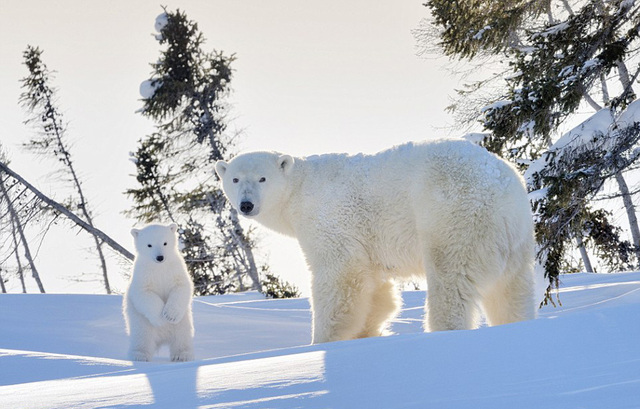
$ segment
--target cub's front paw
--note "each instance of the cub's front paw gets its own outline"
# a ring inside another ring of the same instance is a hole
[[[169,305],[165,305],[165,306],[162,312],[162,316],[166,322],[172,323],[174,324],[178,322],[182,319],[184,315],[184,311],[182,311],[179,309]]]
[[[167,322],[164,317],[162,313],[158,315],[153,317],[148,318],[148,319],[150,323],[153,327],[160,327],[166,324],[167,324]]]

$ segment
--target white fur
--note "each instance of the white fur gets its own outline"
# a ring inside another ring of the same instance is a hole
[[[178,247],[175,224],[165,225],[153,224],[140,229],[132,229],[136,252],[131,280],[123,300],[123,309],[130,340],[129,358],[138,361],[150,361],[160,345],[169,344],[171,361],[186,361],[193,360],[193,339],[194,331],[191,306],[193,290],[193,285],[188,273],[186,265]],[[163,258],[160,263],[159,257]]]
[[[297,238],[312,272],[313,343],[380,335],[400,309],[400,298],[392,280],[426,274],[429,291],[426,310],[425,330],[471,329],[476,326],[478,307],[482,307],[490,324],[494,325],[534,318],[536,314],[533,287],[534,236],[531,210],[522,178],[509,164],[480,147],[461,140],[442,140],[417,144],[409,143],[372,155],[352,156],[333,154],[304,158],[296,158],[271,152],[257,152],[240,155],[229,162],[219,161],[215,167],[229,201],[243,214],[274,230]],[[242,202],[254,204],[251,212],[241,211]]]

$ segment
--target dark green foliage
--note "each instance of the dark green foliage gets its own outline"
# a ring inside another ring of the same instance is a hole
[[[227,202],[212,169],[217,159],[227,158],[229,149],[233,144],[233,138],[226,134],[226,98],[232,76],[231,62],[235,59],[216,52],[203,52],[204,38],[197,25],[181,11],[170,12],[165,9],[166,23],[156,38],[164,48],[158,61],[152,64],[153,71],[149,82],[154,92],[143,100],[142,114],[154,120],[158,131],[140,140],[138,149],[133,156],[137,172],[136,179],[140,186],[125,192],[134,199],[135,206],[129,213],[144,222],[171,220],[180,226],[180,237],[184,246],[183,253],[195,285],[195,295],[221,294],[231,291],[242,291],[249,287],[259,289],[260,285],[252,252],[254,244],[240,225],[235,211]]]
[[[630,242],[621,240],[619,228],[611,224],[605,210],[592,210],[589,203],[601,189],[605,182],[618,172],[620,168],[625,168],[636,162],[638,153],[629,149],[640,141],[640,124],[605,135],[596,133],[588,144],[563,149],[560,153],[546,153],[547,164],[541,171],[535,174],[531,182],[532,189],[547,189],[543,199],[534,202],[538,220],[536,227],[537,240],[546,257],[545,269],[549,277],[555,280],[562,271],[560,267],[565,253],[571,247],[571,241],[577,233],[583,235],[610,269],[626,269],[630,267],[630,259],[634,249]]]
[[[435,24],[442,28],[440,38],[442,47],[446,55],[471,59],[480,51],[487,50],[494,52],[500,52],[513,45],[514,39],[512,33],[522,27],[524,21],[529,18],[535,18],[544,10],[546,1],[535,0],[513,0],[493,1],[471,0],[430,0],[424,5],[430,8]]]
[[[270,273],[266,273],[265,278],[262,283],[263,288],[262,292],[265,294],[267,298],[299,298],[300,294],[296,286],[293,285],[288,282],[282,280],[274,275]]]
[[[24,90],[20,97],[20,102],[31,116],[25,123],[33,124],[38,131],[38,136],[32,138],[24,145],[29,149],[42,156],[54,157],[63,166],[57,169],[64,174],[67,182],[71,183],[76,193],[64,205],[74,213],[78,209],[83,219],[93,228],[93,219],[84,194],[81,181],[74,167],[60,111],[55,107],[55,91],[50,85],[50,73],[41,58],[42,50],[29,46],[24,53],[24,60],[30,75],[22,80],[22,86]],[[111,293],[107,272],[106,260],[102,248],[102,241],[94,234],[94,241],[103,273],[103,279],[106,292]]]
[[[610,219],[611,213],[601,209],[599,210],[587,213],[587,217],[584,218],[583,227],[585,234],[592,243],[598,257],[605,262],[610,271],[621,271],[633,269],[632,256],[633,258],[633,245],[628,241],[620,239],[621,228],[611,224]]]
[[[144,100],[143,114],[156,120],[166,121],[161,127],[169,133],[181,130],[193,133],[198,144],[206,142],[210,150],[210,160],[218,160],[226,157],[227,144],[220,140],[220,136],[225,130],[227,126],[224,119],[225,107],[223,100],[228,94],[232,74],[231,65],[235,58],[218,52],[203,52],[204,38],[195,22],[188,20],[187,16],[179,10],[173,13],[165,10],[168,23],[162,30],[159,42],[167,47],[162,51],[160,60],[152,65],[154,71],[150,81],[155,90],[153,97]]]
[[[635,247],[620,238],[620,229],[612,225],[606,214],[591,205],[605,183],[633,167],[637,160],[638,134],[637,126],[621,129],[612,129],[583,144],[569,143],[565,149],[549,149],[558,136],[558,129],[587,102],[595,109],[607,106],[615,118],[636,97],[632,85],[640,70],[632,74],[626,72],[627,64],[635,70],[637,65],[630,61],[637,57],[640,17],[640,6],[632,2],[588,0],[581,3],[549,0],[545,1],[483,0],[451,1],[430,0],[425,4],[430,10],[445,54],[452,57],[473,60],[481,54],[505,62],[509,72],[495,76],[503,81],[501,95],[485,108],[479,109],[468,102],[487,82],[469,83],[459,97],[465,101],[451,106],[477,109],[475,114],[465,114],[465,118],[479,118],[485,130],[490,131],[481,143],[496,154],[512,160],[524,171],[533,160],[544,161],[545,165],[538,174],[529,174],[529,190],[543,192],[534,204],[536,216],[536,234],[540,250],[539,260],[544,263],[551,285],[557,284],[558,275],[566,264],[563,260],[573,247],[572,240],[580,236],[610,269],[630,266],[629,258]],[[614,80],[620,83],[615,87],[606,85]],[[610,89],[616,89],[617,95],[607,95]],[[600,96],[602,100],[599,104],[593,99]]]
[[[146,223],[153,221],[160,215],[165,214],[171,220],[175,222],[172,213],[170,204],[171,198],[167,190],[175,179],[175,177],[170,170],[163,172],[160,168],[160,159],[164,153],[166,144],[161,135],[154,134],[146,138],[139,141],[139,147],[132,157],[136,167],[136,179],[141,187],[137,189],[128,189],[125,193],[132,197],[135,204],[133,209],[127,214],[134,215],[140,220]]]
[[[504,98],[512,103],[485,111],[485,127],[493,132],[494,138],[507,145],[509,141],[531,141],[533,135],[541,144],[534,149],[536,153],[549,144],[551,135],[565,119],[576,111],[583,99],[585,93],[601,75],[606,75],[624,57],[627,47],[638,35],[636,30],[621,39],[620,32],[624,21],[621,16],[605,20],[593,2],[586,5],[579,14],[571,16],[561,23],[555,23],[538,32],[530,32],[526,37],[526,46],[511,50],[511,64],[514,74],[508,82],[509,89]],[[626,99],[635,99],[635,95],[626,95]]]
[[[71,163],[71,157],[62,140],[65,129],[61,114],[54,104],[55,98],[55,90],[50,86],[51,74],[41,57],[44,52],[37,47],[28,46],[23,55],[25,64],[29,71],[29,75],[21,80],[23,91],[20,97],[20,103],[31,116],[26,122],[41,130],[24,145],[39,155],[47,156],[52,153],[54,157],[64,165],[62,169],[67,172]]]

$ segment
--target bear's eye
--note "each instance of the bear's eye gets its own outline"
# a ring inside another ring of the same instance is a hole
[[[239,181],[239,179],[237,178],[233,178],[233,183],[238,183]]]
[[[261,177],[259,180],[259,183],[262,183],[266,181],[266,178],[265,177]]]
[[[150,244],[146,245],[150,248],[153,246]]]
[[[164,246],[167,246],[167,242],[164,242]]]

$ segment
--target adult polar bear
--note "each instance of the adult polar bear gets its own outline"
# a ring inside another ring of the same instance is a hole
[[[218,161],[215,168],[223,183],[223,190],[233,206],[242,214],[278,232],[297,238],[312,273],[313,343],[381,335],[402,304],[394,283],[394,279],[426,275],[428,287],[425,330],[471,329],[476,326],[478,307],[482,306],[490,326],[534,318],[536,313],[533,270],[534,240],[531,210],[522,178],[508,163],[478,146],[462,140],[439,140],[423,143],[409,143],[372,155],[331,154],[302,158],[271,152],[256,152],[239,155],[228,162]]]

